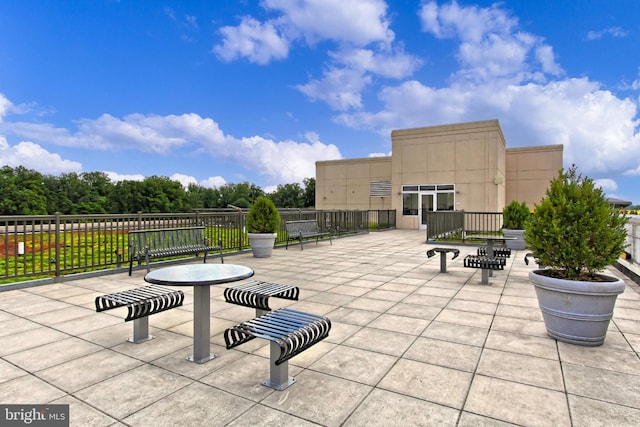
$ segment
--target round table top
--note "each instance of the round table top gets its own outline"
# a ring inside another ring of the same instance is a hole
[[[155,284],[171,286],[207,286],[232,282],[242,280],[250,277],[254,275],[254,271],[250,268],[245,266],[232,264],[190,264],[161,268],[147,273],[144,279],[147,282]]]

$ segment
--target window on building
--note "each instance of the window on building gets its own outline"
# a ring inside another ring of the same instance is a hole
[[[436,211],[451,211],[455,210],[455,184],[426,185],[402,185],[403,205],[403,215],[408,216],[414,216],[418,215],[420,209],[433,211],[433,200],[435,197]],[[420,206],[420,199],[429,202],[429,206]],[[430,194],[434,197],[429,197]]]
[[[413,193],[403,193],[403,215],[418,215],[418,193],[417,192]]]
[[[437,192],[437,211],[446,210],[454,210],[454,192]]]

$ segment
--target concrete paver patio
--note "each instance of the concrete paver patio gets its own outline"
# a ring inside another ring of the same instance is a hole
[[[640,292],[638,286],[613,268],[608,273],[624,278],[628,288],[619,297],[605,345],[593,349],[560,343],[547,337],[534,290],[526,278],[533,265],[525,266],[523,251],[508,259],[506,270],[496,272],[487,287],[480,284],[480,271],[462,267],[462,259],[476,248],[460,245],[460,257],[448,262],[448,273],[439,273],[439,257],[427,258],[423,231],[396,230],[337,239],[331,244],[324,242],[275,250],[271,258],[257,259],[248,254],[225,256],[225,262],[246,265],[256,270],[253,279],[300,286],[300,301],[271,300],[273,309],[285,306],[330,317],[333,326],[328,338],[289,361],[289,371],[298,381],[282,393],[260,385],[269,374],[269,342],[257,339],[230,351],[224,349],[223,329],[255,316],[255,310],[224,303],[224,285],[211,287],[211,344],[217,358],[200,366],[186,360],[192,349],[192,289],[182,288],[186,295],[185,306],[149,317],[151,330],[156,339],[140,344],[125,342],[132,333],[132,323],[123,323],[123,308],[96,314],[94,304],[95,296],[145,285],[143,268],[129,277],[126,272],[0,292],[0,402],[29,404],[70,403],[71,425],[192,426],[202,425],[451,426],[514,425],[533,426],[638,425],[640,418]]]

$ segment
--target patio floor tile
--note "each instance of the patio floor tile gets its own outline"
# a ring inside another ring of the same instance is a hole
[[[571,414],[574,425],[579,426],[594,425],[624,427],[636,427],[640,418],[640,410],[623,406],[577,396],[569,395],[568,397]]]
[[[322,357],[309,368],[313,370],[369,385],[374,385],[378,383],[382,377],[386,374],[398,358],[388,355],[346,346],[338,346]]]
[[[409,396],[375,388],[344,425],[345,427],[376,426],[384,427],[391,426],[456,426],[458,411],[448,407],[423,401]]]
[[[636,408],[640,408],[640,376],[634,375],[630,375],[602,369],[563,363],[563,370],[565,377],[567,392],[570,394],[596,399]]]
[[[507,422],[525,426],[544,426],[555,427],[570,426],[571,422],[565,394],[560,392],[504,380],[477,375],[474,378],[464,410]]]
[[[191,380],[178,375],[166,372],[160,368],[149,365],[142,365],[128,372],[114,376],[77,392],[75,395],[80,399],[116,418],[123,419],[156,401],[175,392],[191,383]],[[131,390],[128,394],[122,390]]]
[[[473,326],[459,325],[457,324],[434,321],[427,328],[422,335],[426,337],[475,346],[483,346],[486,340],[487,335],[489,331],[488,328],[481,328]]]
[[[263,400],[262,404],[295,416],[329,427],[341,425],[371,391],[371,387],[363,384],[309,370],[306,370],[297,376],[297,382],[283,393],[273,393]]]
[[[451,368],[472,373],[476,368],[481,352],[481,348],[477,347],[445,341],[427,338],[418,338],[404,356],[408,359]]]
[[[555,390],[560,391],[564,391],[564,386],[559,361],[552,360],[501,351],[487,349],[482,352],[482,356],[477,370],[477,374],[483,375]]]
[[[400,359],[380,383],[380,388],[408,395],[431,402],[436,403],[454,408],[461,409],[472,379],[472,374],[453,369],[405,359]]]
[[[156,401],[122,420],[129,425],[152,425],[160,427],[207,425],[205,426],[223,426],[242,414],[251,407],[252,402],[242,398],[200,383],[193,383],[178,390],[164,398]]]

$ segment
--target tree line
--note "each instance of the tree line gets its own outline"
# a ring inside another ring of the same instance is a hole
[[[185,189],[182,184],[163,176],[150,176],[141,181],[126,180],[113,182],[104,172],[68,173],[57,176],[43,174],[21,166],[15,167],[4,166],[0,170],[0,215],[49,215],[58,212],[62,214],[97,214],[189,212],[195,209],[236,207],[247,208],[261,195],[268,196],[278,208],[307,208],[315,206],[315,178],[304,178],[302,187],[299,183],[279,185],[273,193],[266,193],[259,187],[248,182],[229,184],[214,189],[191,184]]]

